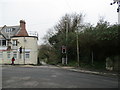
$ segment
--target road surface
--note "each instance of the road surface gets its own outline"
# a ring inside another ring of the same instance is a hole
[[[118,88],[118,80],[117,78],[113,78],[97,75],[83,73],[70,71],[70,70],[63,69],[59,67],[51,66],[47,66],[47,65],[45,66],[30,67],[18,66],[3,66],[2,69],[2,87],[5,88]]]

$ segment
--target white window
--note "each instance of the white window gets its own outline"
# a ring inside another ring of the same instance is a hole
[[[5,29],[5,32],[8,33],[9,31],[9,29]]]
[[[6,28],[5,31],[7,33],[9,33],[13,31],[13,28]]]
[[[25,52],[25,58],[30,58],[30,52]]]
[[[13,46],[17,46],[17,40],[13,40]]]
[[[7,52],[7,58],[10,59],[11,57],[11,53],[9,52]]]
[[[17,52],[13,52],[13,56],[16,60],[17,56]]]
[[[0,59],[4,58],[3,57],[3,53],[1,51],[0,53]]]
[[[0,46],[6,46],[6,40],[0,40]]]

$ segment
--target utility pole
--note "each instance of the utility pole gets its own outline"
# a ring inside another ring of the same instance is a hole
[[[79,53],[79,43],[78,30],[78,23],[77,25],[77,29],[76,34],[76,38],[77,50],[77,55],[78,67],[80,66]],[[76,22],[77,24],[77,19]]]
[[[68,23],[66,19],[65,20],[66,33],[66,66],[68,63]]]
[[[118,11],[118,24],[120,24],[120,0],[114,0],[112,1],[114,2],[109,4],[112,5],[116,3],[118,4],[117,13]]]

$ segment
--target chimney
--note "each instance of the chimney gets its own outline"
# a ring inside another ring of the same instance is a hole
[[[25,24],[27,23],[23,20],[20,20],[20,25],[21,29],[25,29],[24,30],[26,29]]]
[[[26,22],[24,20],[20,20],[20,30],[17,34],[16,36],[28,36],[28,34],[26,30],[26,24],[25,26]]]

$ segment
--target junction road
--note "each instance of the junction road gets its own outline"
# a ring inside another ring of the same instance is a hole
[[[118,79],[116,78],[109,77],[97,75],[84,73],[78,72],[74,72],[69,70],[63,69],[59,67],[53,66],[41,66],[33,67],[35,66],[30,67],[18,66],[9,66],[7,65],[2,67],[2,87],[5,88],[118,88]]]

